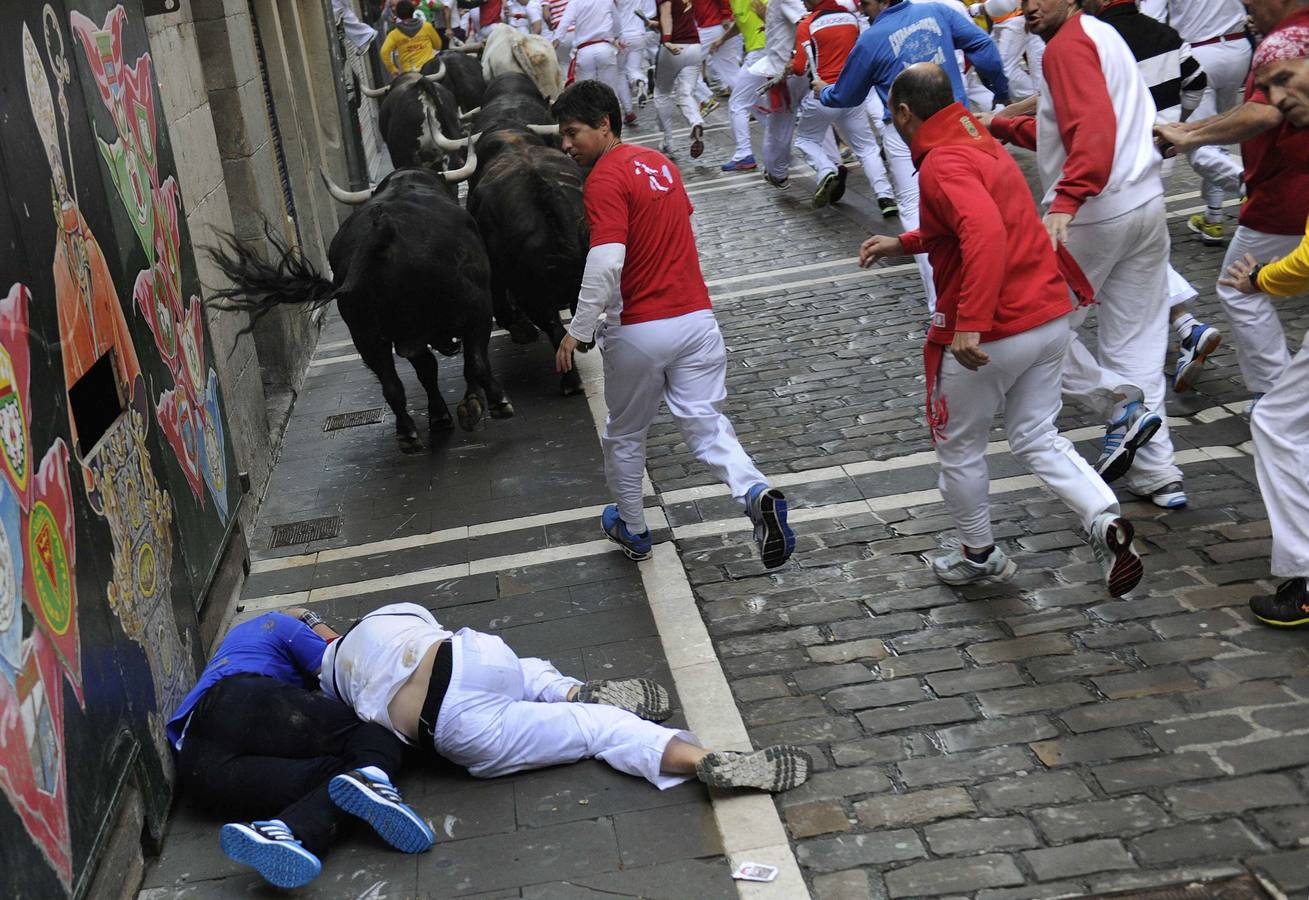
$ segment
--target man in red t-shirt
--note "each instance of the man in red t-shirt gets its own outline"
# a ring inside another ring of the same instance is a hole
[[[675,103],[691,128],[690,156],[697,159],[703,152],[703,119],[694,96],[703,59],[699,35],[690,0],[659,0],[657,21],[660,31],[660,45],[655,62],[654,85],[654,102],[657,118],[663,134],[662,152],[672,157],[672,110]]]
[[[619,104],[611,88],[596,81],[580,81],[566,89],[554,106],[564,150],[589,172],[583,190],[591,242],[576,311],[557,353],[557,368],[568,372],[577,345],[598,340],[603,356],[608,416],[602,441],[607,482],[619,501],[603,510],[602,528],[633,560],[647,559],[653,550],[642,507],[646,433],[663,400],[676,421],[688,448],[724,482],[751,519],[765,567],[780,567],[794,551],[795,537],[787,523],[787,502],[781,491],[771,487],[742,447],[721,408],[725,398],[726,350],[701,272],[690,220],[692,207],[675,164],[654,150],[622,143]],[[597,328],[600,313],[606,313],[603,327]]]
[[[873,236],[861,248],[861,266],[885,257],[927,252],[938,295],[925,353],[929,423],[941,468],[938,486],[959,533],[961,547],[931,559],[933,571],[947,585],[1008,579],[1018,568],[994,542],[988,506],[987,445],[995,414],[1002,410],[1011,451],[1075,512],[1088,532],[1111,596],[1122,596],[1140,581],[1143,566],[1132,544],[1133,526],[1121,516],[1115,494],[1054,427],[1061,408],[1061,373],[1070,336],[1070,283],[1084,302],[1092,301],[1090,286],[1064,247],[1058,257],[1039,217],[1025,179],[1014,160],[962,104],[955,101],[951,81],[936,63],[919,63],[905,69],[891,86],[888,107],[919,173],[921,226],[898,237]]]
[[[693,12],[701,45],[714,90],[720,93],[728,93],[739,75],[741,58],[738,45],[721,40],[726,32],[725,23],[732,21],[732,13],[729,5],[722,0],[692,0]]]

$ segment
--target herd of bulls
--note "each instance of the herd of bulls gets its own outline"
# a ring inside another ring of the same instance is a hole
[[[436,351],[448,357],[463,352],[466,392],[456,411],[460,426],[469,431],[484,417],[512,417],[513,406],[491,371],[488,347],[493,318],[518,343],[532,343],[543,330],[556,348],[565,333],[558,311],[575,307],[588,247],[588,230],[582,202],[582,172],[560,149],[547,98],[558,96],[562,81],[551,47],[547,66],[539,63],[546,56],[511,29],[494,28],[479,63],[465,49],[440,53],[421,73],[404,73],[387,87],[367,92],[382,99],[378,123],[396,169],[371,190],[347,192],[322,175],[335,199],[358,206],[342,224],[329,246],[330,281],[270,229],[271,260],[229,235],[226,247],[209,251],[231,285],[213,292],[216,299],[259,316],[285,303],[324,305],[335,299],[361,358],[378,379],[393,414],[402,451],[424,450],[395,366],[394,354],[408,359],[427,394],[431,429],[449,428],[453,420],[438,388]],[[561,377],[564,395],[580,392],[582,385],[575,369]],[[466,204],[459,205],[457,184],[467,181]]]

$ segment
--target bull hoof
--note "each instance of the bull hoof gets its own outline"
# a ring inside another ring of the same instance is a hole
[[[476,395],[467,395],[457,408],[457,412],[460,428],[470,433],[482,418],[484,411],[483,403]]]
[[[508,329],[512,342],[518,344],[530,344],[535,342],[538,338],[540,331],[532,324],[524,320],[520,320],[511,324]]]
[[[514,409],[510,401],[506,400],[501,403],[492,407],[490,411],[491,417],[497,419],[505,419],[513,417],[514,413]]]
[[[397,438],[401,452],[407,455],[412,455],[421,453],[426,450],[426,446],[416,433],[411,435],[398,434]]]
[[[564,374],[561,379],[561,393],[565,397],[583,393],[583,388],[580,376],[575,369]]]
[[[452,417],[447,413],[442,417],[430,419],[430,428],[432,432],[447,431],[453,428],[454,423]]]

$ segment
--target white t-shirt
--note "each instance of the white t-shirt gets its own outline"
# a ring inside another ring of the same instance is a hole
[[[433,644],[452,637],[452,633],[444,629],[427,609],[412,603],[398,603],[384,606],[366,615],[343,637],[330,643],[323,655],[319,676],[322,692],[351,706],[361,719],[379,724],[390,730],[407,743],[413,743],[393,726],[388,713],[389,703],[412,674]]]
[[[1168,24],[1177,31],[1184,41],[1193,43],[1240,32],[1245,28],[1246,12],[1241,0],[1143,0],[1140,5],[1141,11]]]
[[[508,9],[509,23],[523,33],[532,33],[531,24],[536,23],[542,23],[543,19],[540,0],[528,0],[524,3],[511,0],[507,3]]]
[[[578,49],[584,44],[600,41],[612,41],[623,33],[615,0],[570,0],[558,26],[559,32],[574,28],[573,46]]]

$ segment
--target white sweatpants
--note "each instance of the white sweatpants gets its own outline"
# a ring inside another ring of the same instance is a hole
[[[895,189],[899,215],[904,232],[914,231],[919,225],[919,196],[918,173],[913,163],[909,149],[894,127],[887,127],[883,134],[883,143],[891,176]],[[935,312],[936,295],[931,266],[927,254],[918,254],[914,256],[924,287],[929,313]]]
[[[607,482],[616,499],[621,516],[631,533],[645,532],[642,483],[646,434],[664,400],[689,450],[729,487],[732,496],[743,506],[750,487],[767,481],[741,446],[730,422],[720,409],[726,398],[726,348],[712,310],[701,310],[681,316],[629,325],[607,325],[600,334],[608,415],[602,441]]]
[[[1200,104],[1190,117],[1192,122],[1225,112],[1242,102],[1244,86],[1251,63],[1252,51],[1247,40],[1227,41],[1191,48],[1193,55],[1205,72],[1208,85]],[[1234,194],[1240,187],[1233,188],[1229,183],[1214,177],[1214,168],[1221,165],[1221,158],[1225,158],[1228,166],[1237,166],[1239,180],[1239,165],[1222,150],[1214,146],[1198,150],[1189,157],[1193,167],[1203,180],[1202,193],[1207,205],[1219,207],[1227,195]]]
[[[693,97],[702,58],[701,45],[697,44],[662,45],[656,57],[654,103],[657,117],[663,133],[664,146],[672,148],[672,112],[675,103],[691,128],[704,124],[697,103]],[[675,54],[667,50],[667,46],[675,46],[680,51]]]
[[[598,80],[611,87],[617,96],[623,113],[626,114],[632,107],[631,95],[626,80],[621,76],[618,64],[618,51],[610,42],[589,44],[575,50],[575,80]]]
[[[823,106],[810,91],[802,100],[796,129],[795,146],[815,171],[820,182],[827,174],[835,171],[840,162],[839,155],[833,158],[823,146],[832,143],[828,136],[834,127],[856,154],[877,197],[890,197],[894,194],[877,142],[862,106],[840,109]]]
[[[1216,293],[1223,306],[1231,326],[1243,379],[1251,393],[1266,393],[1278,381],[1290,362],[1286,338],[1276,311],[1274,298],[1265,293],[1245,294],[1220,283],[1216,287]],[[1258,261],[1266,263],[1274,258],[1289,255],[1301,241],[1302,236],[1266,234],[1240,225],[1232,237],[1219,272],[1224,273],[1233,262],[1249,253]]]
[[[487,778],[595,757],[622,772],[642,777],[663,790],[688,780],[690,776],[662,774],[660,764],[667,745],[675,737],[698,745],[692,734],[650,723],[625,710],[598,704],[566,702],[567,693],[582,682],[561,674],[546,660],[518,657],[501,638],[464,628],[452,636],[452,677],[436,723],[433,745],[438,753],[478,777]]]
[[[1273,543],[1271,561],[1271,574],[1284,578],[1309,577],[1309,404],[1306,400],[1306,387],[1309,383],[1309,333],[1305,334],[1301,347],[1277,381],[1256,404],[1251,416],[1251,432],[1255,447],[1256,473],[1271,525]]]
[[[765,51],[755,51],[747,56],[732,91],[729,109],[736,146],[732,159],[740,159],[752,155],[749,126],[749,118],[752,113],[762,125],[763,137],[759,163],[765,172],[779,179],[788,177],[796,119],[796,108],[808,87],[807,81],[799,77],[788,78],[787,84],[792,100],[792,107],[774,112],[764,112],[770,101],[767,95],[760,96],[757,92],[769,79],[749,72],[749,66],[763,55]]]
[[[735,84],[740,65],[739,42],[728,41],[719,47],[717,51],[707,54],[706,64],[715,89],[730,89]],[[706,48],[724,33],[725,27],[721,24],[698,29],[701,45]]]
[[[759,100],[753,94],[765,80],[748,72],[748,67],[765,54],[761,49],[746,54],[738,71],[737,76],[732,85],[732,91],[729,103],[729,115],[736,147],[732,159],[740,160],[753,155],[749,125],[749,120],[752,108]]]
[[[945,405],[947,418],[935,446],[940,465],[939,488],[965,547],[984,548],[994,544],[988,501],[989,476],[985,450],[995,413],[1003,411],[1010,450],[1078,515],[1088,532],[1095,517],[1106,510],[1119,511],[1114,493],[1056,429],[1055,422],[1061,408],[1059,377],[1070,332],[1069,315],[1030,330],[982,346],[991,361],[975,372],[963,367],[947,350],[943,358],[938,383],[938,396]]]
[[[1114,389],[1127,383],[1143,389],[1146,407],[1165,421],[1151,441],[1140,448],[1124,481],[1131,490],[1145,495],[1183,477],[1175,462],[1166,418],[1164,365],[1169,339],[1167,270],[1170,250],[1163,197],[1159,196],[1128,213],[1094,224],[1071,223],[1067,245],[1096,293],[1098,358],[1074,335],[1070,340],[1063,373],[1063,392],[1107,418],[1112,410]],[[1089,313],[1089,307],[1073,313],[1072,326],[1078,328]]]

